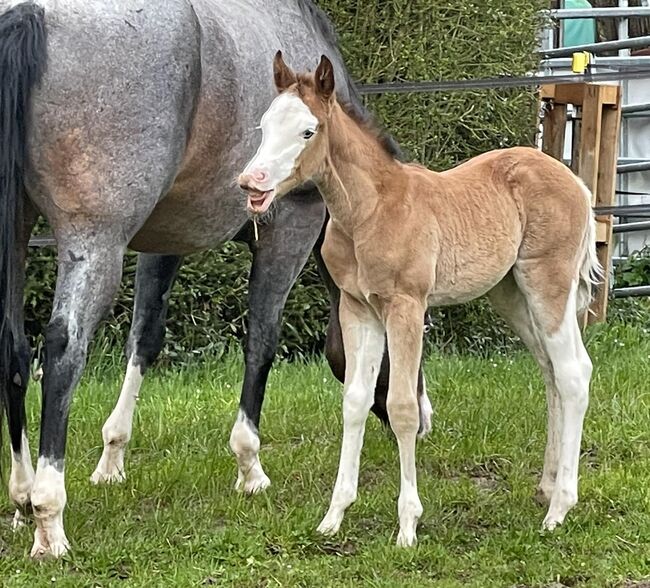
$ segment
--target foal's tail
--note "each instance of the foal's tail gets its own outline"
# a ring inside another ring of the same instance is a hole
[[[14,300],[13,284],[17,270],[15,257],[16,245],[16,232],[22,224],[23,214],[22,205],[24,194],[24,174],[27,156],[27,128],[30,110],[30,99],[32,90],[39,82],[47,62],[46,35],[43,9],[30,1],[13,7],[0,15],[0,404],[8,407],[8,391],[11,384],[11,365],[14,342],[11,321],[12,309],[22,304],[22,300]]]
[[[599,283],[603,276],[604,271],[598,259],[596,245],[596,223],[594,215],[592,211],[592,195],[590,191],[581,179],[576,177],[582,189],[588,204],[587,224],[581,248],[579,275],[579,282],[577,292],[577,310],[580,312],[588,308],[592,299],[592,286]]]

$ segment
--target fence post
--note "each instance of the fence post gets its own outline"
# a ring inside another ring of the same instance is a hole
[[[563,133],[566,123],[566,105],[571,104],[577,108],[580,121],[580,134],[574,138],[571,167],[582,179],[593,194],[592,206],[614,206],[619,137],[621,114],[621,86],[589,83],[576,83],[559,86],[553,85],[542,86],[540,92],[542,100],[550,103],[543,121],[543,151],[562,160],[564,149]],[[602,283],[597,287],[588,319],[588,323],[605,322],[609,289],[609,270],[611,266],[612,215],[602,215],[597,217],[596,243],[598,258],[605,271]]]

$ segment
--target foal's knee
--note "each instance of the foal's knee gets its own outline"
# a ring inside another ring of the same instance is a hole
[[[349,387],[345,394],[343,402],[343,412],[344,420],[347,425],[360,425],[364,423],[372,404],[372,394],[368,394],[368,391],[361,387],[353,386]]]
[[[403,434],[417,434],[420,424],[420,418],[418,401],[415,393],[409,393],[397,398],[389,393],[387,401],[387,410],[391,426],[396,436]]]

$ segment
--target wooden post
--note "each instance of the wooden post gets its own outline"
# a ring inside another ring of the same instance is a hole
[[[541,87],[541,99],[551,103],[551,111],[545,116],[544,125],[543,150],[561,161],[564,149],[563,140],[564,121],[559,121],[560,115],[565,120],[567,103],[573,105],[579,110],[580,132],[573,138],[571,167],[583,180],[593,195],[592,204],[598,206],[614,206],[621,110],[621,90],[619,86],[588,83],[549,85]],[[611,265],[612,215],[597,216],[596,246],[599,260],[605,271],[602,282],[596,290],[588,319],[588,323],[605,322],[609,289],[609,272]],[[557,128],[562,124],[562,134]],[[562,135],[562,142],[557,138]]]
[[[597,187],[594,194],[596,206],[614,206],[616,197],[616,185],[621,117],[621,92],[619,86],[615,105],[603,105]],[[609,292],[611,263],[612,259],[612,236],[613,219],[612,215],[602,215],[596,217],[597,223],[596,237],[598,258],[604,270],[603,278],[596,290],[592,307],[593,314],[589,315],[588,323],[602,322],[606,321],[606,315]]]

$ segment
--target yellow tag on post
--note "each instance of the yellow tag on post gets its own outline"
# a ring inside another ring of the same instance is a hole
[[[579,52],[573,53],[572,58],[572,69],[573,73],[579,74],[583,74],[587,69],[591,63],[592,59],[591,53],[585,51],[583,52]]]

